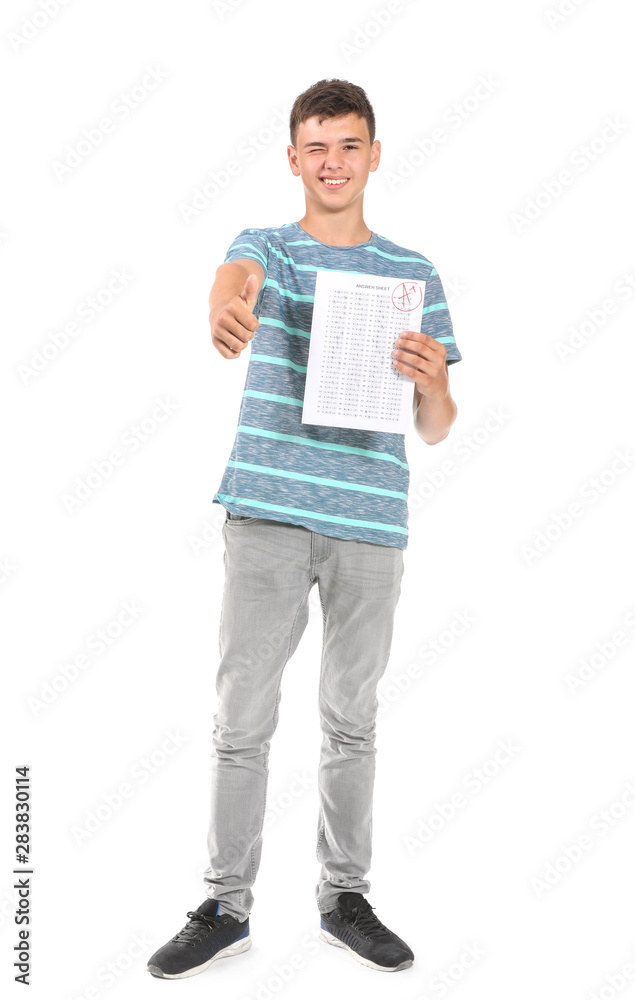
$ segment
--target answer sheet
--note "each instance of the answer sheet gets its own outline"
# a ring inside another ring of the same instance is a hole
[[[396,369],[391,362],[395,339],[407,330],[420,331],[426,281],[328,270],[317,271],[302,419],[303,423],[398,433],[405,433],[411,424],[414,381]]]

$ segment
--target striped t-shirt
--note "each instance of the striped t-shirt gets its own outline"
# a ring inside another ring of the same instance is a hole
[[[328,269],[426,281],[421,330],[446,345],[448,364],[461,360],[441,281],[431,262],[421,254],[398,245],[374,232],[369,241],[351,246],[330,246],[310,236],[296,221],[277,228],[244,229],[230,245],[224,262],[246,257],[259,261],[267,275],[253,311],[260,324],[252,339],[236,435],[221,483],[212,500],[238,515],[291,522],[325,535],[406,549],[408,542],[408,506],[409,468],[405,451],[405,435],[301,423],[317,270]]]

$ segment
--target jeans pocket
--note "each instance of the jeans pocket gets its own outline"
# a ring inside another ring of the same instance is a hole
[[[234,513],[230,511],[226,511],[225,523],[250,523],[259,520],[259,518],[252,516],[245,516]]]

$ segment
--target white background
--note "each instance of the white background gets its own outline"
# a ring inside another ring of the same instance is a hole
[[[5,677],[0,907],[3,981],[13,979],[13,768],[31,765],[33,794],[32,995],[39,998],[153,997],[167,991],[235,999],[348,995],[423,997],[578,998],[635,994],[634,888],[633,588],[633,104],[632,41],[627,0],[574,2],[552,3],[503,0],[393,3],[387,19],[388,3],[239,3],[71,0],[47,17],[35,1],[10,1],[2,9],[3,170],[0,263],[3,290],[1,586]],[[314,587],[309,628],[285,672],[279,726],[272,746],[268,820],[251,921],[252,950],[171,988],[150,977],[144,964],[204,898],[209,766],[223,573],[222,508],[211,503],[231,448],[248,358],[229,365],[212,347],[208,323],[208,288],[231,240],[245,227],[277,226],[303,217],[304,190],[287,165],[288,113],[297,93],[330,76],[363,85],[375,110],[383,160],[366,187],[364,217],[369,228],[432,259],[445,284],[462,361],[449,370],[459,415],[448,439],[430,448],[411,429],[405,441],[411,466],[410,539],[390,665],[380,685],[371,902],[379,917],[413,946],[416,964],[390,980],[324,943],[316,947],[318,679],[322,622]],[[32,706],[101,628],[116,620],[125,601],[144,610],[40,711]],[[71,512],[63,499],[144,420],[151,433]],[[51,349],[52,340],[122,268],[131,279],[64,347]],[[115,127],[60,179],[54,169],[105,116]],[[78,843],[77,831],[124,781],[134,787],[131,797]],[[163,77],[123,120],[111,108],[146,80],[149,67]],[[233,159],[239,173],[187,218],[197,193]],[[157,400],[170,400],[171,414],[152,423]],[[564,856],[585,834],[587,847],[574,862]],[[181,747],[160,755],[169,733],[180,733]],[[583,661],[592,661],[587,680],[571,689]],[[410,176],[394,181],[399,165],[410,162]],[[27,375],[44,349],[51,358]],[[575,328],[578,346],[561,355]],[[309,787],[294,797],[297,774]],[[152,775],[139,763],[155,754]],[[514,748],[495,761],[501,741]]]

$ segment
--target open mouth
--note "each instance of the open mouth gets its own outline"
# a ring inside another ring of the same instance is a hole
[[[337,190],[343,188],[348,182],[349,178],[345,178],[334,180],[320,178],[320,181],[323,186],[330,190]]]

